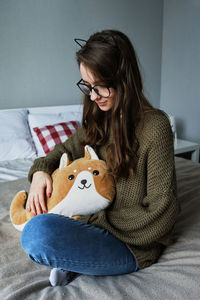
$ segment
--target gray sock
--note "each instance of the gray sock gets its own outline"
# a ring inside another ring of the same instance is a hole
[[[76,277],[77,273],[61,269],[57,268],[53,268],[50,273],[49,280],[51,285],[54,286],[64,286],[68,284]]]

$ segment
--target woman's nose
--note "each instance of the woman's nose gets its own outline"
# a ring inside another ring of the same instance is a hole
[[[93,101],[97,100],[95,99],[100,99],[101,97],[97,94],[96,93],[92,88],[92,90],[90,95],[90,99]]]

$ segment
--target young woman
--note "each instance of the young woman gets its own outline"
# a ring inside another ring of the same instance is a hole
[[[21,244],[33,262],[48,266],[53,268],[50,275],[50,281],[52,285],[63,285],[68,283],[70,272],[74,272],[94,275],[112,275],[130,273],[149,266],[157,261],[164,247],[172,243],[172,232],[178,211],[178,205],[176,197],[176,181],[174,164],[173,137],[168,119],[162,111],[153,108],[143,94],[143,86],[135,51],[128,37],[119,31],[111,30],[104,30],[93,35],[83,44],[77,54],[77,60],[80,68],[81,78],[77,85],[85,95],[82,125],[71,138],[61,145],[57,145],[46,157],[36,159],[29,173],[29,180],[32,182],[26,208],[37,216],[27,223],[22,234]],[[58,167],[60,158],[63,152],[67,152],[72,160],[83,156],[83,148],[86,143],[94,148],[100,159],[105,160],[115,179],[116,187],[116,198],[110,207],[98,213],[87,216],[82,216],[77,220],[53,214],[46,214],[45,195],[50,195],[52,191],[51,173]],[[79,43],[84,41],[75,40]]]

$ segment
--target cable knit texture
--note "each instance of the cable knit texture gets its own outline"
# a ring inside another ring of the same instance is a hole
[[[82,216],[78,219],[83,222],[107,229],[111,233],[125,243],[130,250],[134,255],[140,269],[148,266],[157,261],[162,251],[163,247],[172,243],[172,232],[179,209],[179,205],[176,196],[176,180],[174,160],[173,137],[169,121],[165,113],[159,110],[153,110],[145,113],[144,120],[141,121],[137,129],[137,134],[140,146],[138,152],[138,159],[136,171],[134,177],[127,179],[122,178],[116,182],[116,196],[115,200],[110,207],[98,213],[88,216]],[[38,170],[42,170],[51,174],[58,167],[60,158],[63,152],[68,152],[72,160],[83,156],[83,147],[80,146],[84,136],[84,130],[81,126],[73,136],[62,145],[58,145],[44,158],[36,159],[29,173],[29,178],[30,182],[34,172]],[[97,153],[100,159],[105,159],[107,145],[111,142],[111,138],[106,145],[102,146]]]

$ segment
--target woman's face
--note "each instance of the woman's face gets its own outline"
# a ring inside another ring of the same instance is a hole
[[[96,92],[92,89],[90,96],[91,101],[95,101],[99,108],[103,111],[109,111],[113,106],[115,94],[115,90],[113,88],[109,88],[110,92],[110,96],[106,98],[102,97],[95,93]],[[99,83],[96,77],[95,79],[94,76],[90,70],[90,69],[85,66],[85,65],[81,63],[80,66],[80,72],[84,83],[91,86],[92,87],[99,84]]]

